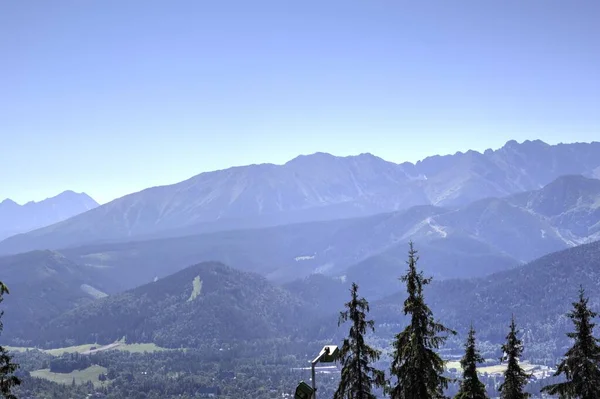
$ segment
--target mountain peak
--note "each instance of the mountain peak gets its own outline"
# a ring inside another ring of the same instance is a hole
[[[525,140],[521,143],[520,143],[513,139],[506,142],[502,149],[516,149],[520,147],[537,148],[541,148],[550,147],[550,145],[541,140],[537,139],[533,140]]]
[[[6,199],[0,203],[0,240],[12,236],[23,233],[53,224],[59,222],[97,207],[99,204],[85,193],[77,193],[71,190],[67,190],[55,196],[39,201],[30,201],[21,206],[11,199]]]
[[[360,153],[359,155],[346,157],[347,158],[352,158],[361,159],[379,161],[381,161],[388,162],[383,159],[369,152],[364,152],[366,153]]]
[[[539,139],[534,139],[536,140],[525,140],[523,143],[523,144],[534,145],[542,147],[549,147],[550,145],[543,141]]]
[[[0,205],[9,206],[19,206],[19,204],[18,204],[14,201],[9,198],[7,198],[1,202]]]
[[[308,161],[313,160],[333,160],[337,158],[337,157],[329,153],[323,152],[314,152],[316,153],[308,154],[303,154],[296,157],[287,162],[286,163],[285,165]]]
[[[299,164],[300,163],[302,164],[310,162],[334,162],[342,160],[370,160],[383,161],[388,162],[381,158],[369,152],[361,153],[357,155],[337,156],[324,152],[316,152],[311,154],[305,155],[300,155],[287,162],[285,165]]]
[[[76,193],[75,191],[71,190],[66,190],[57,195],[58,198],[58,196],[73,195],[87,195],[84,193]]]
[[[76,192],[72,190],[66,190],[52,197],[46,198],[48,199],[63,198],[79,198],[77,197],[83,198],[87,198],[92,199],[89,195],[84,192]]]

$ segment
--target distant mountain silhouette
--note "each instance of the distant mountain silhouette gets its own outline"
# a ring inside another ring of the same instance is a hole
[[[76,193],[72,191],[66,191],[56,196],[37,202],[31,201],[21,206],[8,198],[0,203],[0,240],[10,236],[31,231],[36,229],[54,224],[97,207],[99,204],[85,193]]]
[[[512,141],[495,151],[457,153],[453,155],[430,157],[416,163],[395,164],[369,154],[347,157],[337,157],[322,153],[298,157],[281,166],[269,164],[254,165],[204,173],[174,185],[150,188],[121,198],[55,225],[11,238],[0,244],[0,253],[13,253],[42,248],[60,248],[102,241],[122,241],[152,237],[160,237],[245,228],[251,228],[310,221],[363,216],[404,209],[417,205],[433,205],[443,207],[461,207],[471,202],[490,197],[501,197],[541,188],[561,176],[574,174],[600,178],[600,142],[550,145],[537,140],[520,143]]]

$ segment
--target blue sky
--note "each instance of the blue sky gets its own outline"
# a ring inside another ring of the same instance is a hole
[[[282,163],[298,155],[322,151],[344,156],[368,151],[390,161],[414,161],[429,155],[499,147],[509,140],[541,139],[550,143],[600,140],[600,2],[552,0],[450,1],[304,0],[300,1],[98,0],[49,1],[3,0],[0,6],[0,199],[9,197],[19,202],[43,199],[68,189],[86,192],[102,202],[148,187],[177,182],[199,173],[235,165],[267,162]]]

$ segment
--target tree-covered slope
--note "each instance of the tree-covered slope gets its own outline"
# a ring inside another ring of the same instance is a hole
[[[259,273],[276,282],[288,282],[317,272],[340,274],[347,267],[365,258],[382,251],[399,241],[405,241],[405,237],[422,219],[447,211],[441,208],[426,206],[388,214],[375,215],[370,217],[289,225],[262,229],[230,231],[165,239],[115,244],[94,245],[60,250],[67,256],[77,262],[104,268],[108,274],[119,276],[119,283],[127,289],[173,273],[191,264],[206,261],[218,261],[238,269]]]
[[[298,334],[309,312],[301,301],[283,289],[273,285],[261,276],[236,270],[219,263],[212,262],[195,265],[169,276],[126,292],[108,297],[70,311],[48,323],[37,335],[40,344],[51,342],[55,345],[65,343],[109,343],[125,337],[128,342],[152,342],[165,347],[199,347],[209,342],[230,342],[238,340],[257,340]]]
[[[593,309],[600,310],[600,242],[594,242],[544,256],[521,267],[493,274],[483,278],[467,280],[450,280],[434,282],[426,292],[427,299],[436,315],[451,328],[463,329],[472,322],[480,338],[495,343],[502,342],[506,334],[506,327],[513,313],[524,333],[525,349],[538,355],[559,356],[567,343],[564,333],[572,327],[565,314],[577,296],[580,284],[586,288],[586,292],[590,297],[590,305]],[[402,323],[403,317],[401,313],[404,294],[400,293],[373,304],[374,316],[378,323]]]
[[[41,326],[64,312],[77,306],[89,303],[98,298],[106,295],[105,291],[110,292],[111,288],[103,274],[93,268],[76,264],[59,253],[52,251],[36,251],[12,256],[0,258],[0,278],[9,288],[11,293],[2,304],[2,308],[5,312],[3,320],[5,327],[2,337],[3,342],[11,341],[15,338],[21,338],[39,330]]]

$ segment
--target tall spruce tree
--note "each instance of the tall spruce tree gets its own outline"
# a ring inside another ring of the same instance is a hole
[[[567,378],[565,382],[544,387],[542,391],[553,395],[557,395],[561,398],[596,399],[600,398],[600,351],[599,340],[592,335],[595,325],[592,321],[598,314],[588,309],[588,298],[585,298],[585,290],[581,286],[578,301],[573,303],[573,311],[567,314],[574,324],[575,331],[567,334],[568,337],[574,340],[573,346],[566,352],[565,357],[559,365],[554,376],[563,375]]]
[[[475,331],[472,325],[471,326],[465,346],[465,353],[460,362],[463,372],[463,378],[461,382],[459,391],[455,397],[455,399],[488,399],[485,385],[479,380],[477,372],[477,364],[485,361],[480,354],[476,347]]]
[[[447,387],[450,379],[444,376],[445,363],[435,351],[444,344],[449,334],[457,334],[452,330],[447,328],[435,320],[431,310],[424,301],[423,287],[431,282],[431,278],[425,278],[422,271],[417,271],[417,263],[419,258],[412,242],[409,243],[408,269],[405,275],[399,279],[406,284],[408,296],[404,303],[404,314],[410,316],[409,324],[403,331],[396,335],[393,345],[394,350],[391,368],[391,374],[395,380],[395,385],[389,388],[390,399],[425,399],[444,398],[444,391]]]
[[[374,331],[374,320],[366,320],[366,315],[369,311],[369,304],[365,298],[359,298],[357,284],[353,283],[351,289],[351,300],[345,304],[347,310],[340,312],[338,326],[350,320],[351,324],[348,337],[344,341],[340,353],[342,367],[340,383],[334,395],[334,399],[377,399],[372,392],[373,386],[382,388],[385,384],[385,374],[369,364],[378,360],[381,354],[378,350],[371,348],[365,341],[365,335],[368,330]]]
[[[11,392],[12,388],[20,384],[20,380],[13,374],[18,369],[18,365],[12,362],[12,358],[4,347],[0,346],[0,394],[6,399],[17,399]],[[3,296],[9,292],[6,286],[0,281],[0,304],[3,300]],[[3,325],[1,319],[3,315],[3,311],[0,311],[0,333],[3,331]]]
[[[507,368],[504,373],[504,380],[499,389],[501,399],[525,399],[530,397],[529,393],[523,392],[531,376],[524,371],[519,364],[519,359],[523,351],[523,345],[521,340],[517,336],[518,332],[513,314],[510,326],[510,330],[506,338],[506,343],[502,345],[503,355],[499,361],[507,361]]]

